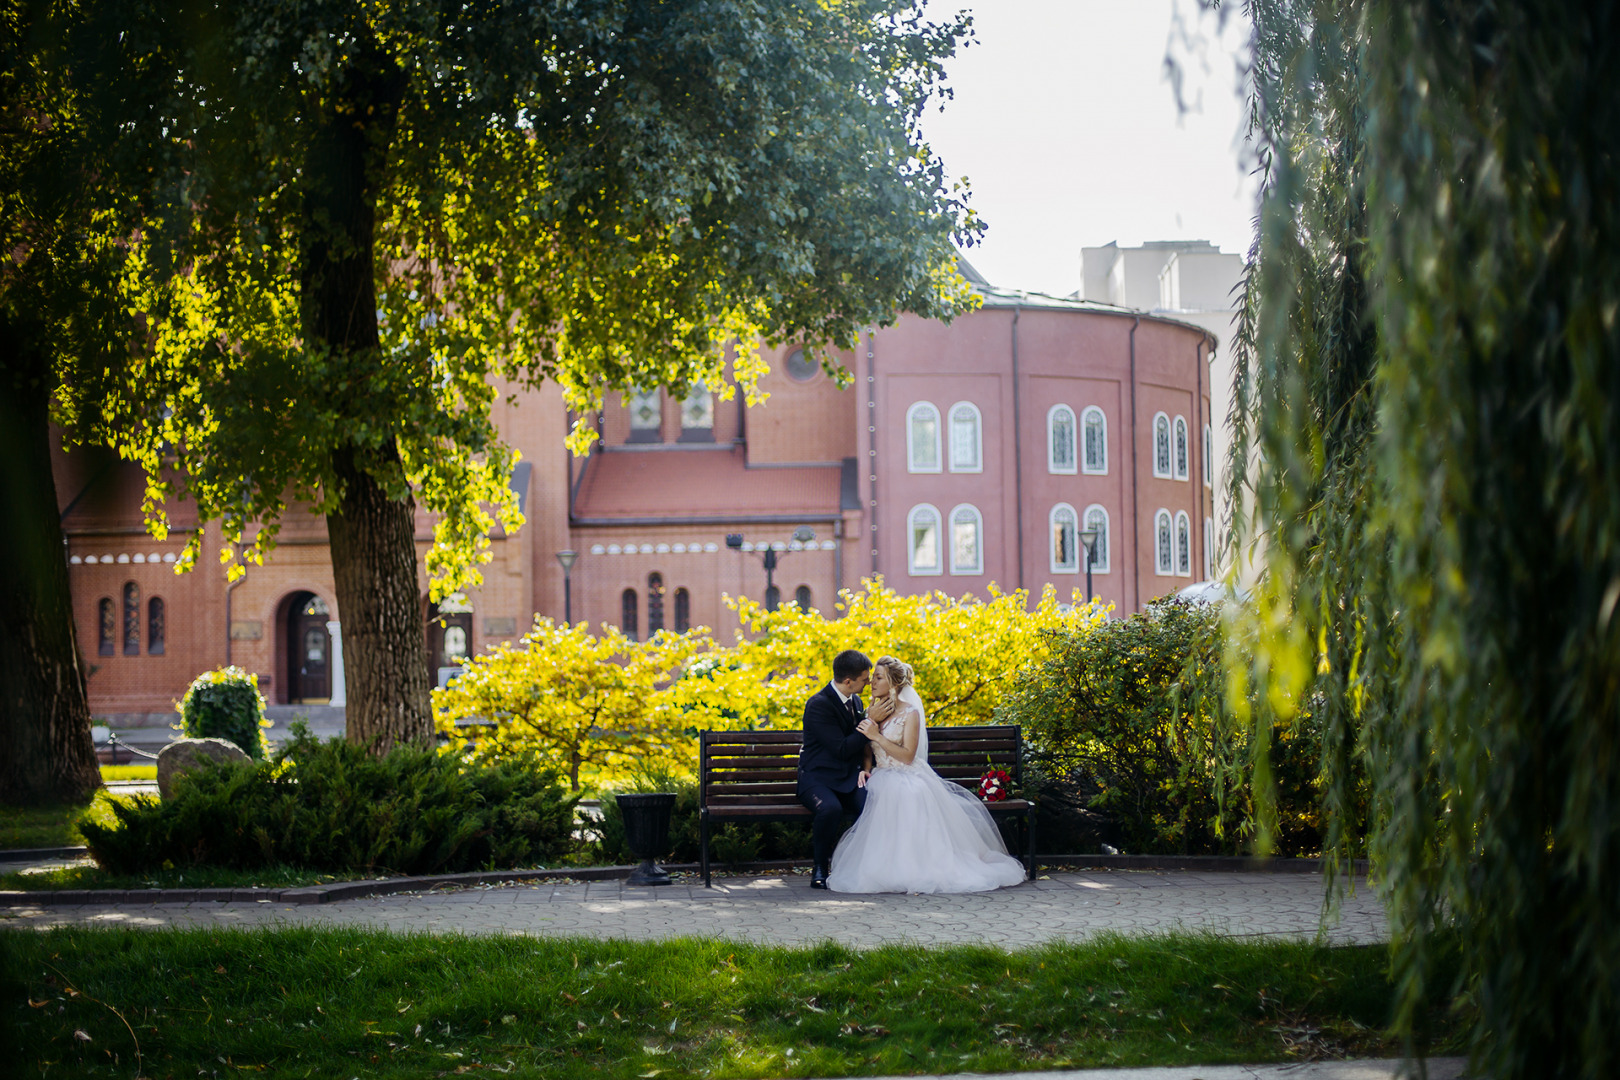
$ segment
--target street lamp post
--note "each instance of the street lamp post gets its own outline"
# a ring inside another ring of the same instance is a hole
[[[563,568],[565,579],[564,583],[565,603],[565,624],[572,624],[571,605],[571,568],[578,557],[578,553],[572,550],[565,550],[556,553],[556,557]]]
[[[767,577],[767,585],[765,597],[765,605],[768,611],[778,610],[780,597],[774,583],[774,572],[778,565],[778,551],[768,543],[764,548],[761,561]],[[813,529],[808,526],[801,526],[793,533],[793,539],[803,545],[807,545],[815,541],[816,535]],[[726,540],[727,548],[741,551],[744,543],[743,534],[727,534]]]
[[[1086,594],[1088,606],[1091,602],[1093,597],[1092,575],[1095,547],[1101,531],[1094,529],[1088,529],[1081,532],[1080,536],[1086,555]]]

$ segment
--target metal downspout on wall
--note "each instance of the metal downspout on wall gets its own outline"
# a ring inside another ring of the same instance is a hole
[[[1140,316],[1136,316],[1129,337],[1131,462],[1132,518],[1133,532],[1133,601],[1138,610],[1142,608],[1140,589],[1140,534],[1138,450],[1137,375],[1135,336],[1140,323]]]
[[[868,507],[871,517],[870,533],[871,571],[874,576],[879,573],[879,543],[878,512],[876,411],[875,406],[875,331],[869,330],[867,336],[868,341],[867,364],[867,409],[869,432],[869,452],[868,469],[870,498]]]
[[[1025,542],[1022,511],[1023,505],[1022,487],[1021,436],[1022,430],[1019,367],[1018,329],[1022,306],[1015,303],[1011,328],[1011,359],[1013,415],[1013,441],[1015,472],[1015,505],[1014,510],[1017,559],[1017,588],[1025,588]]]

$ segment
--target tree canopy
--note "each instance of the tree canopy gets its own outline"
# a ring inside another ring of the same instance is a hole
[[[1266,179],[1239,351],[1233,504],[1254,509],[1237,530],[1239,544],[1260,541],[1266,572],[1248,628],[1257,660],[1239,676],[1233,700],[1253,702],[1257,730],[1289,725],[1305,705],[1329,727],[1322,766],[1336,853],[1349,854],[1366,838],[1388,891],[1408,1030],[1442,929],[1462,936],[1465,1000],[1478,1011],[1474,1050],[1486,1076],[1606,1077],[1620,1069],[1620,826],[1620,456],[1619,246],[1620,136],[1614,5],[1433,0],[1256,2],[1253,118]],[[1356,777],[1372,783],[1371,818],[1357,812]]]

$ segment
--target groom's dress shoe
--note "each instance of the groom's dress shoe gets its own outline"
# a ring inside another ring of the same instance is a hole
[[[824,890],[828,888],[827,881],[828,871],[820,865],[815,865],[812,871],[810,886],[813,889],[819,889]]]

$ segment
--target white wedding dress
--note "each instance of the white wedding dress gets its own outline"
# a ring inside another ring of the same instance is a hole
[[[907,717],[915,712],[919,720],[919,742],[913,762],[905,765],[889,756],[879,744],[873,743],[875,767],[867,783],[865,806],[855,824],[841,838],[832,857],[828,888],[843,893],[911,892],[916,893],[958,893],[987,891],[1020,883],[1026,878],[1024,866],[1009,854],[987,809],[973,792],[940,777],[927,763],[926,713],[914,688],[906,687],[895,714],[881,726],[884,736],[899,743]]]

